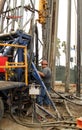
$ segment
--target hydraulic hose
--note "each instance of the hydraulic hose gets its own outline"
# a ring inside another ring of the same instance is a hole
[[[38,73],[38,72],[33,62],[32,62],[31,66],[33,70],[33,75],[35,78],[44,89],[46,93],[50,100],[51,104],[56,112],[59,120],[60,118],[61,120],[61,117],[52,99],[51,98],[51,97],[46,87],[39,74]]]
[[[70,102],[71,103],[81,106],[82,106],[82,102],[81,104],[73,101],[60,94],[60,93],[55,91],[55,90],[52,89],[53,93],[54,92],[61,97],[66,100]]]

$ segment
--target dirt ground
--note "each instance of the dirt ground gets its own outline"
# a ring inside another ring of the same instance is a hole
[[[17,123],[12,119],[10,115],[6,114],[0,122],[0,130],[41,130],[43,129],[39,127],[35,128],[37,127],[34,128],[34,126],[28,127],[21,125]]]
[[[61,98],[56,99],[56,96],[55,99],[53,98],[55,102],[56,107],[60,114],[64,119],[65,120],[70,121],[73,117],[74,119],[74,121],[77,122],[77,118],[82,117],[82,105],[77,105],[77,103],[81,104],[82,104],[82,99],[76,98],[76,87],[77,86],[74,85],[70,86],[69,91],[69,93],[74,95],[74,97],[70,97],[70,100],[70,101],[65,100],[67,99],[62,99],[61,101]],[[10,116],[5,114],[3,118],[2,120],[1,118],[0,125],[0,130],[56,130],[56,129],[58,130],[58,128],[52,127],[53,126],[45,127],[46,128],[42,127],[42,128],[40,127],[34,128],[33,126],[31,127],[26,127],[18,124],[14,121],[12,120]],[[53,89],[57,92],[59,92],[64,94],[65,90],[65,87],[62,85],[58,85]],[[73,129],[71,128],[64,128],[60,126],[62,128],[59,128],[59,130],[74,130],[74,127]],[[77,102],[75,103],[69,102],[72,101]],[[78,130],[77,126],[75,129],[76,130]],[[53,111],[52,109],[49,111]],[[69,120],[68,119],[69,117]]]
[[[0,122],[0,130],[36,130],[33,128],[28,128],[18,124],[7,118],[3,118]],[[36,129],[39,130],[41,129]]]

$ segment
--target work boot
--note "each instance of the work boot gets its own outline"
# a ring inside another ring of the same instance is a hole
[[[47,110],[50,110],[51,106],[50,105],[46,105],[43,107]]]

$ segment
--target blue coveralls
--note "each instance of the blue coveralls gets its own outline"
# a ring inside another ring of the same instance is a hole
[[[45,89],[41,86],[40,94],[37,98],[37,103],[42,106],[44,105],[48,105],[46,106],[50,105],[50,100],[46,93]],[[50,87],[47,88],[48,92],[50,92]]]
[[[50,105],[50,101],[49,97],[48,97],[44,87],[42,85],[41,87],[40,94],[37,98],[37,103],[40,105],[45,105],[43,104],[47,105]],[[46,75],[44,76],[46,77],[42,78],[45,85],[49,93],[51,88],[51,82],[50,84],[51,80],[51,71],[49,67],[47,67],[43,69],[42,72]]]

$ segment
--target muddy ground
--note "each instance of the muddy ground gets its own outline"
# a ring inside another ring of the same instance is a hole
[[[76,86],[74,85],[70,86],[69,91],[70,95],[70,97],[68,93],[67,96],[67,97],[65,95],[65,87],[62,85],[58,85],[53,89],[57,92],[61,94],[61,95],[67,98],[71,100],[69,100],[65,99],[56,94],[54,96],[54,92],[52,95],[52,98],[55,103],[56,106],[58,111],[60,114],[62,118],[62,119],[61,122],[59,123],[60,127],[56,126],[58,127],[56,127],[49,122],[52,122],[51,121],[56,122],[56,120],[50,119],[49,121],[48,117],[46,121],[45,122],[46,123],[43,122],[41,122],[41,123],[46,124],[47,121],[47,124],[49,123],[48,122],[48,120],[50,125],[49,126],[47,125],[45,128],[45,126],[40,127],[38,126],[39,127],[34,127],[33,124],[32,119],[30,123],[32,123],[32,126],[30,127],[21,125],[16,122],[11,118],[10,114],[6,113],[5,113],[3,118],[1,119],[0,124],[0,130],[75,130],[73,129],[78,130],[79,128],[77,126],[77,118],[82,117],[82,98],[80,97],[81,98],[76,98]],[[68,123],[69,121],[69,126],[71,125],[71,127],[64,127],[62,126],[66,123]],[[51,107],[49,111],[50,112],[53,114],[54,114],[54,111],[52,107]],[[60,125],[60,123],[61,123],[63,119],[65,121],[67,122],[63,122],[63,124]],[[74,122],[74,124],[72,124],[70,123]],[[74,103],[71,102],[73,101]],[[71,96],[72,95],[74,96]],[[22,120],[21,121],[22,123]]]

